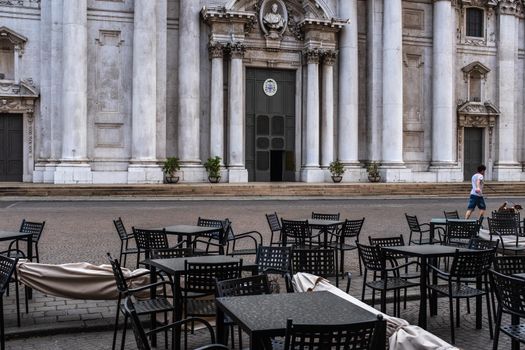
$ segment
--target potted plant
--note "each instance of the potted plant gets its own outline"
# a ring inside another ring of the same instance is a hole
[[[221,157],[217,156],[216,156],[212,158],[210,157],[204,164],[204,166],[208,174],[208,180],[212,183],[217,183],[219,182],[221,177],[220,173],[221,163]]]
[[[343,175],[345,171],[344,166],[339,160],[335,160],[330,163],[328,168],[331,174],[331,179],[332,177],[333,182],[338,183],[342,181]]]
[[[367,168],[368,178],[370,182],[379,182],[381,181],[381,177],[379,171],[379,163],[375,161],[368,163]]]
[[[176,172],[181,169],[180,168],[180,163],[179,158],[175,157],[168,157],[165,161],[163,165],[163,171],[165,175],[166,182],[169,183],[177,183],[179,180],[179,176],[176,176]]]

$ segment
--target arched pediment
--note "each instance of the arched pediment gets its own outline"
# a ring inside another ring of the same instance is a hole
[[[288,9],[298,22],[306,18],[325,19],[330,19],[336,17],[332,8],[327,4],[325,0],[308,0],[304,1],[298,0],[286,0],[285,2]],[[256,12],[262,3],[262,0],[229,0],[225,7],[226,10],[237,11],[251,11]]]

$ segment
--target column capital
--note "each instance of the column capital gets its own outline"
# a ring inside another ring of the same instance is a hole
[[[322,54],[323,63],[326,65],[333,66],[337,60],[338,54],[337,50],[324,50]]]
[[[303,50],[303,54],[304,58],[308,65],[309,64],[319,64],[321,58],[323,53],[322,53],[320,49],[316,48],[312,48],[314,49],[307,49]]]
[[[210,42],[208,48],[210,58],[223,58],[224,56],[224,49],[225,49],[224,45],[218,42]]]
[[[230,43],[228,46],[228,50],[232,59],[243,59],[245,54],[246,48],[246,46],[241,42],[233,42],[235,43]]]
[[[524,13],[524,8],[523,4],[521,0],[499,0],[498,7],[498,13],[501,15],[510,15],[522,17]]]

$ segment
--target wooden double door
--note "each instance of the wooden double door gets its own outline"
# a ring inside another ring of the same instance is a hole
[[[467,127],[464,130],[464,181],[471,181],[472,176],[477,172],[477,167],[483,163],[483,128]]]
[[[246,69],[246,135],[245,142],[246,156],[245,160],[249,181],[294,181],[295,175],[295,71],[266,69]],[[270,82],[276,89],[275,94],[268,94],[263,87]]]
[[[23,118],[21,114],[0,114],[0,181],[22,181],[23,177]]]

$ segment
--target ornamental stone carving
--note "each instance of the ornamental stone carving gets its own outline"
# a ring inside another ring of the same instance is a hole
[[[325,50],[322,54],[323,63],[327,65],[333,66],[335,63],[337,59],[338,54],[336,50]]]
[[[245,54],[246,48],[244,44],[240,42],[236,42],[228,45],[228,50],[230,54],[232,59],[243,59]]]
[[[499,0],[498,8],[498,12],[503,15],[523,16],[523,0]]]
[[[282,0],[264,0],[260,6],[259,13],[259,22],[261,26],[261,30],[264,32],[265,36],[269,37],[273,39],[277,39],[281,38],[287,28],[288,24],[288,13],[287,8],[285,4]]]
[[[220,44],[222,43],[215,42],[211,42],[208,47],[209,53],[210,58],[223,58],[224,54],[224,45]]]
[[[320,49],[316,48],[312,49],[305,49],[303,52],[303,56],[307,64],[319,64],[322,53]]]
[[[40,4],[41,0],[0,0],[0,5],[5,6],[27,7],[34,8],[40,8]]]

